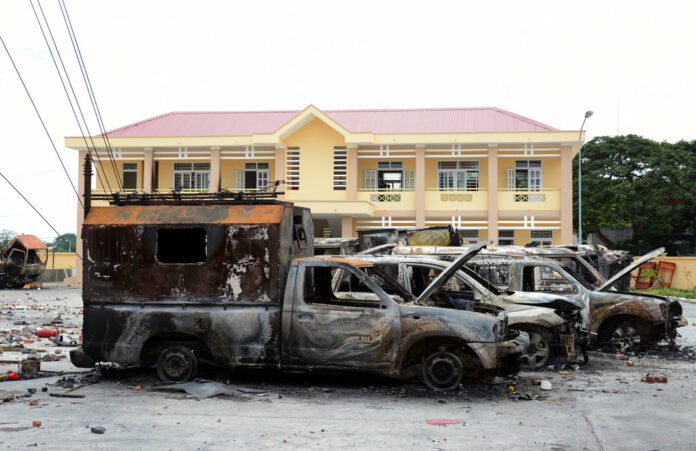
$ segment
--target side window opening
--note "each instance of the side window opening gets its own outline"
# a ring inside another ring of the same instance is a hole
[[[202,263],[206,261],[207,257],[207,234],[205,228],[161,228],[157,230],[157,259],[159,263],[170,264],[185,264]]]
[[[558,293],[571,293],[575,292],[575,286],[561,274],[552,268],[541,266],[528,266],[524,268],[523,279],[524,291]]]
[[[304,270],[303,301],[307,304],[311,304],[330,305],[348,307],[357,307],[380,308],[381,304],[378,295],[361,283],[359,278],[350,271],[335,267],[317,266],[307,266]],[[342,271],[345,273],[344,277],[351,278],[351,283],[359,284],[363,289],[359,291],[353,291],[345,292],[333,289],[331,281],[336,271]]]
[[[308,239],[306,231],[303,224],[303,219],[302,215],[294,215],[293,218],[293,228],[294,242],[299,249],[305,249],[307,246],[307,241]]]

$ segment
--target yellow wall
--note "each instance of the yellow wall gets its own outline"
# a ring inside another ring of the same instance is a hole
[[[285,188],[285,196],[287,200],[346,200],[346,190],[333,190],[333,150],[335,146],[346,146],[344,137],[318,118],[313,120],[285,139],[282,144],[287,147],[300,147],[300,181],[298,190],[289,190]]]
[[[650,261],[658,263],[660,261],[675,263],[676,267],[673,278],[671,287],[681,289],[692,289],[696,288],[696,257],[683,257],[661,256]],[[639,270],[635,270],[632,274],[633,276],[637,276]],[[631,278],[631,286],[634,286],[634,280]],[[640,257],[634,257],[634,260],[638,258]]]
[[[46,268],[49,269],[67,269],[71,268],[77,264],[77,258],[75,253],[63,252],[56,252],[55,254],[49,251]]]

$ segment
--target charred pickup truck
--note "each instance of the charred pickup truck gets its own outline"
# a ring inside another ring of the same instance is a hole
[[[0,253],[0,288],[20,288],[33,281],[44,271],[47,261],[47,247],[37,236],[24,234],[15,237]]]
[[[682,316],[682,308],[679,302],[671,298],[632,292],[615,291],[614,286],[643,263],[664,252],[664,248],[659,248],[640,258],[606,281],[595,270],[583,271],[583,277],[575,272],[577,260],[561,258],[553,259],[516,255],[505,257],[502,249],[479,255],[468,263],[471,268],[508,293],[511,300],[525,305],[567,305],[582,306],[583,318],[583,330],[588,333],[588,344],[595,346],[612,346],[615,351],[624,353],[629,351],[654,347],[659,341],[666,340],[673,344],[677,334],[677,328],[688,324]],[[443,257],[466,253],[467,247],[433,248],[398,248],[394,250],[400,254],[421,253]]]
[[[372,264],[359,258],[313,257],[313,227],[309,210],[273,200],[198,200],[192,198],[168,201],[143,196],[113,201],[114,207],[91,207],[89,202],[82,232],[84,254],[83,291],[84,311],[83,348],[70,353],[75,366],[89,367],[98,361],[137,366],[155,366],[161,380],[182,381],[194,376],[199,362],[226,368],[272,368],[290,371],[364,372],[398,378],[423,377],[427,385],[435,389],[454,389],[468,372],[477,373],[513,368],[524,349],[526,334],[511,340],[516,332],[508,331],[505,319],[472,312],[399,304],[368,276]],[[353,275],[369,293],[338,292],[331,288],[332,273],[340,269]],[[437,290],[443,279],[439,277],[431,283],[430,292]]]

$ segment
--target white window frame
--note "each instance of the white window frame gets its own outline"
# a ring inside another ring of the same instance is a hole
[[[515,167],[507,170],[507,179],[508,191],[517,191],[534,192],[543,190],[543,165],[541,160],[515,160]],[[515,195],[515,202],[539,202],[543,201],[543,196],[538,194],[519,194]],[[524,188],[517,187],[517,171],[527,171],[526,181],[528,186]],[[535,165],[531,166],[533,162]]]
[[[415,180],[415,170],[404,170],[403,173],[403,189],[408,191],[412,191],[415,190],[416,185]]]
[[[501,245],[515,245],[515,230],[511,229],[499,229],[498,232],[498,244]],[[505,241],[511,240],[511,244],[504,244],[500,242],[502,241],[500,240]],[[512,236],[502,236],[504,231],[506,235],[510,231]]]
[[[478,161],[455,161],[449,160],[447,161],[438,161],[438,190],[443,191],[477,191],[480,186],[480,169]],[[452,164],[453,162],[456,168],[441,168],[446,164]],[[474,167],[466,167],[470,165]]]
[[[554,235],[552,229],[531,229],[530,232],[530,243],[537,243],[540,245],[553,245],[554,241]],[[540,236],[534,237],[535,232],[540,234],[541,232],[550,234],[550,237],[546,236]]]
[[[237,190],[242,191],[247,189],[264,190],[268,190],[270,185],[270,164],[263,162],[259,163],[255,162],[244,164],[244,169],[235,171],[235,185]],[[256,172],[256,184],[255,188],[246,188],[246,172]],[[259,165],[266,165],[266,168],[260,168]]]
[[[132,188],[126,188],[124,185],[123,189],[133,190],[137,190],[138,186],[138,163],[136,162],[124,162],[122,165],[122,179],[121,177],[122,182],[125,181],[125,174],[128,173],[135,173],[136,175],[136,186]],[[127,165],[133,165],[136,167],[134,168],[132,167],[126,168]]]
[[[393,173],[400,172],[400,180],[398,183],[399,186],[395,188],[389,189],[389,191],[401,191],[405,188],[404,183],[404,178],[403,161],[380,161],[377,165],[377,174],[376,185],[378,189],[379,181],[382,173]],[[392,182],[396,184],[398,182],[394,181]]]
[[[201,191],[210,189],[210,163],[174,163],[172,186],[175,190],[179,185],[182,189],[189,190],[199,190]],[[181,180],[181,184],[177,185],[177,178]],[[180,169],[176,169],[178,165]],[[203,168],[207,165],[207,169]],[[188,183],[186,183],[186,179],[188,179]]]
[[[377,170],[365,170],[364,173],[363,189],[367,191],[372,191],[376,190],[377,184]]]

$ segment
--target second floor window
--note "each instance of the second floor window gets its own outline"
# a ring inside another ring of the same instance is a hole
[[[415,190],[415,170],[403,170],[403,162],[378,162],[378,170],[364,170],[363,187],[366,190],[391,190],[395,191],[408,190]]]
[[[137,186],[138,164],[136,163],[123,163],[122,180],[123,190],[136,190]]]
[[[245,163],[245,167],[244,170],[236,170],[236,189],[241,190],[245,189],[252,190],[267,190],[269,186],[269,163]]]
[[[210,181],[210,163],[174,163],[173,183],[174,189],[195,190],[205,190],[209,189]]]
[[[441,190],[477,190],[479,187],[479,163],[476,161],[440,161],[438,164],[438,188]]]

